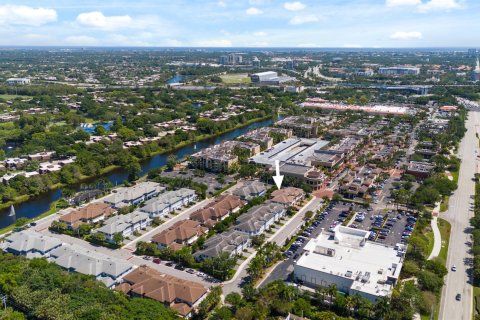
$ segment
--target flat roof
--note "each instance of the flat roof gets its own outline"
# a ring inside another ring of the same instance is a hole
[[[282,162],[294,163],[297,164],[309,165],[309,158],[318,150],[322,148],[329,143],[328,141],[312,139],[296,138],[289,138],[262,152],[249,159],[258,164],[274,166],[275,160]]]
[[[393,288],[390,284],[385,283],[388,277],[397,279],[399,275],[403,263],[403,259],[394,248],[368,241],[369,231],[360,230],[341,226],[337,226],[334,230],[334,234],[324,231],[315,239],[310,240],[304,248],[305,251],[298,260],[295,267],[299,266],[316,271],[344,278],[352,279],[353,283],[350,289],[353,290],[379,296],[390,295]]]

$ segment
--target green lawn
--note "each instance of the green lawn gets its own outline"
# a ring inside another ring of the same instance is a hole
[[[449,198],[448,196],[445,196],[442,201],[440,205],[440,212],[444,212],[448,210]]]
[[[451,227],[450,223],[443,219],[439,218],[438,221],[438,225],[440,230],[442,241],[442,246],[440,252],[439,257],[443,263],[444,264],[446,264],[448,249],[449,241],[450,237]]]
[[[29,98],[28,96],[16,95],[4,94],[0,94],[0,99],[7,100],[11,100],[17,98],[23,98],[21,99]]]
[[[434,244],[434,235],[432,230],[430,230],[425,233],[424,234],[428,240],[428,250],[429,254],[428,255],[432,252]]]
[[[474,310],[473,315],[473,320],[475,316],[475,307],[476,309],[475,302],[475,297],[479,303],[480,305],[480,287],[475,287],[474,285],[473,290],[473,306]],[[479,305],[477,308],[478,310],[480,307]]]
[[[246,84],[251,83],[251,80],[246,73],[241,73],[243,74],[229,74],[221,75],[220,78],[221,78],[223,83],[228,84]]]

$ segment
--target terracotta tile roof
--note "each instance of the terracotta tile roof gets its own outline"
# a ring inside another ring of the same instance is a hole
[[[96,202],[84,207],[78,209],[64,215],[58,220],[71,224],[79,223],[78,222],[84,220],[89,220],[97,218],[103,215],[107,217],[114,214],[115,210],[108,205],[100,202]]]
[[[291,204],[295,202],[296,200],[304,195],[304,191],[301,189],[292,187],[289,187],[273,191],[271,195],[272,197],[272,202],[274,202],[284,204]]]
[[[164,274],[146,266],[141,266],[125,276],[124,281],[128,282],[117,287],[116,290],[130,293],[151,298],[166,304],[170,306],[173,303],[172,307],[176,309],[180,314],[185,315],[189,313],[192,305],[207,292],[206,288],[200,284],[195,282],[185,280]],[[186,307],[181,305],[186,303]]]
[[[167,229],[156,235],[152,238],[152,242],[168,246],[173,243],[178,242],[178,244],[186,241],[195,236],[201,236],[207,232],[207,228],[201,226],[200,222],[191,220],[182,220],[177,222],[173,225]]]
[[[203,224],[209,226],[215,225],[221,218],[225,216],[237,208],[241,207],[245,204],[238,196],[230,195],[223,195],[218,198],[202,209],[198,210],[190,215],[190,219],[198,221]]]

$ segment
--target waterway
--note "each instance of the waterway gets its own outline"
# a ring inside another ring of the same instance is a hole
[[[274,119],[268,119],[262,121],[256,122],[241,128],[236,129],[215,137],[197,142],[183,147],[172,152],[156,155],[141,162],[141,176],[153,169],[166,165],[168,157],[173,154],[180,160],[203,149],[220,143],[227,140],[232,140],[245,133],[254,129],[271,125]],[[21,217],[34,218],[49,210],[51,203],[61,198],[61,190],[57,189],[44,193],[37,197],[28,200],[22,203],[15,205],[16,217],[17,219]],[[101,179],[108,179],[113,185],[117,185],[128,179],[128,173],[121,168],[119,168],[100,177],[93,178],[87,183],[94,184]],[[8,226],[14,223],[14,218],[8,216],[9,212],[9,207],[0,211],[0,229]],[[73,187],[78,191],[85,187],[86,183],[82,183]]]

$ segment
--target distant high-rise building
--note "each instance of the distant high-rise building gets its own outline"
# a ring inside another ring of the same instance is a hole
[[[294,68],[294,61],[292,60],[287,60],[286,63],[286,69],[289,69],[293,70]]]
[[[468,49],[467,53],[469,57],[476,57],[478,52],[478,50],[476,49]]]
[[[253,57],[252,62],[252,66],[254,67],[258,67],[256,68],[260,67],[261,63],[260,65],[260,59],[259,61],[258,57],[254,56],[256,57]]]
[[[230,54],[221,56],[219,59],[219,63],[223,65],[235,65],[242,64],[243,62],[243,56],[239,54],[232,53]]]
[[[480,81],[480,62],[478,57],[477,56],[476,65],[476,66],[474,70],[473,71],[472,76],[472,80],[475,81]]]

